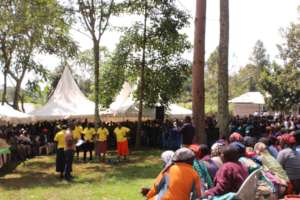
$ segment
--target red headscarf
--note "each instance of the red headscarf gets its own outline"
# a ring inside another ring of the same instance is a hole
[[[232,142],[241,142],[243,139],[242,135],[240,133],[236,132],[235,132],[231,134],[229,138],[229,141]]]
[[[189,146],[189,150],[190,148],[195,154],[196,159],[200,159],[201,157],[201,152],[200,145],[198,144],[193,144]]]

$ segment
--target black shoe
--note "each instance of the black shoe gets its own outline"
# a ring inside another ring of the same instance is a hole
[[[65,180],[69,182],[73,180],[72,179],[71,177],[73,176],[67,176],[69,177],[65,177]]]

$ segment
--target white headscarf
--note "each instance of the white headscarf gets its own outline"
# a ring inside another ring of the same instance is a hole
[[[161,155],[161,158],[166,166],[168,164],[171,162],[174,155],[174,152],[170,150],[166,150],[168,151],[164,151]]]

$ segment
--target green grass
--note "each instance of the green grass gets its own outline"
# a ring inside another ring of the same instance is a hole
[[[42,156],[26,161],[25,165],[21,164],[12,172],[0,178],[0,199],[9,200],[70,200],[91,200],[95,199],[100,200],[138,200],[143,199],[139,192],[141,187],[151,186],[155,178],[161,169],[161,162],[159,158],[161,152],[157,150],[147,150],[143,151],[135,151],[131,153],[129,162],[125,163],[123,162],[112,165],[94,162],[90,163],[74,163],[73,168],[74,181],[70,183],[64,180],[60,180],[55,172],[55,156]]]

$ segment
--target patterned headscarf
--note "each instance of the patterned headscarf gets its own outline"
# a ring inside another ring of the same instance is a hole
[[[161,154],[161,158],[166,166],[168,164],[171,162],[174,155],[174,152],[170,150],[166,151],[165,151]]]
[[[211,155],[212,157],[216,156],[220,156],[222,152],[225,145],[222,143],[217,143],[219,142],[215,143],[214,143],[211,148]]]

